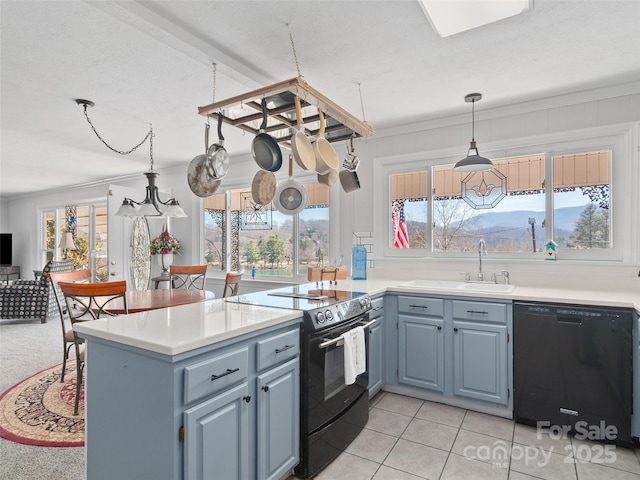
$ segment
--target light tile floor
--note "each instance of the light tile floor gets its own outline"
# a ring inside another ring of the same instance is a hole
[[[481,413],[386,392],[381,392],[371,402],[370,418],[367,426],[348,448],[328,467],[315,478],[322,480],[528,480],[535,479],[562,480],[640,480],[640,450],[618,447],[578,440],[574,438],[553,439],[546,435],[538,435],[535,428],[517,424],[510,420]]]

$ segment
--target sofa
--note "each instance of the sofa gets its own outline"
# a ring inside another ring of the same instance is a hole
[[[54,297],[55,293],[52,288],[47,273],[52,272],[64,272],[73,270],[73,259],[59,261],[51,261],[46,264],[39,278],[35,280],[18,279],[6,284],[0,284],[0,319],[40,319],[42,323],[46,322],[47,318],[58,313]]]

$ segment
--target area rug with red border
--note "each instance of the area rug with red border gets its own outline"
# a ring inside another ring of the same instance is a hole
[[[38,446],[61,447],[78,447],[84,445],[85,430],[83,389],[81,389],[80,410],[77,416],[73,416],[76,384],[76,375],[75,362],[68,362],[64,382],[60,382],[62,371],[61,364],[39,372],[11,387],[0,396],[0,437],[19,443]]]

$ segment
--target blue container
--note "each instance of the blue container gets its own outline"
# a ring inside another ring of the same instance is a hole
[[[366,248],[362,245],[356,245],[352,247],[351,270],[351,278],[354,280],[366,280],[367,260],[367,253]]]

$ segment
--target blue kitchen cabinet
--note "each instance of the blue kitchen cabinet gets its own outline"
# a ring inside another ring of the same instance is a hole
[[[288,472],[297,465],[299,456],[299,439],[300,417],[299,391],[300,383],[299,361],[297,358],[270,370],[258,376],[256,393],[257,401],[257,480],[275,480],[286,477]],[[231,476],[208,477],[209,478],[242,478]]]
[[[243,480],[287,478],[288,474],[299,461],[299,369],[300,341],[299,325],[293,322],[285,326],[275,326],[173,356],[161,354],[89,336],[86,393],[90,408],[86,409],[87,477],[93,480],[133,479],[140,480],[173,479],[226,479]]]
[[[512,325],[511,301],[477,299],[468,297],[440,297],[400,294],[388,297],[387,324],[396,323],[393,327],[387,325],[387,349],[397,360],[397,365],[388,366],[385,390],[449,404],[465,408],[474,408],[482,411],[510,416],[512,408],[512,345],[509,338]],[[389,321],[395,316],[397,322]]]
[[[506,404],[508,392],[506,383],[507,379],[507,367],[506,363],[507,351],[507,327],[503,325],[495,325],[471,322],[453,321],[454,369],[454,394],[458,396],[500,404]]]
[[[371,398],[380,391],[384,383],[384,340],[383,336],[384,328],[384,302],[383,297],[379,297],[372,300],[372,308],[369,319],[371,321],[375,321],[375,323],[369,327],[369,346],[368,350],[369,354],[368,363],[369,385],[369,398]]]
[[[401,296],[398,300],[398,331],[399,348],[398,379],[400,383],[444,393],[445,384],[444,327],[444,303],[442,299],[438,299],[423,297],[409,297]]]
[[[185,411],[185,480],[202,480],[218,478],[249,479],[249,433],[248,416],[251,399],[247,382],[243,383]]]
[[[507,363],[508,351],[508,310],[505,304],[472,300],[452,300],[453,360],[453,395],[497,404],[506,405],[510,394]]]
[[[399,349],[400,354],[398,374],[400,383],[440,392],[444,392],[444,346],[443,319],[414,317],[406,315],[399,315],[398,319],[399,337],[400,344]]]

